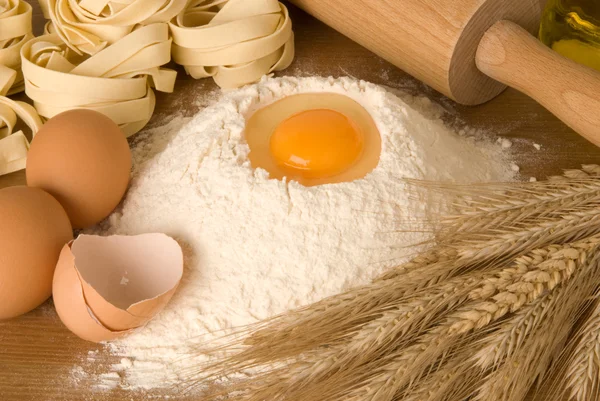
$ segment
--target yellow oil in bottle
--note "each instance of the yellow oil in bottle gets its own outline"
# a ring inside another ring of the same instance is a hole
[[[540,28],[540,37],[541,41],[559,53],[580,63],[596,69],[600,71],[600,0],[548,0]]]

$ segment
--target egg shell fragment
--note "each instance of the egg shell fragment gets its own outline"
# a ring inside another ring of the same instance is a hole
[[[62,249],[55,272],[53,282],[53,298],[56,310],[61,320],[69,330],[81,338],[88,341],[97,342],[113,340],[122,336],[128,333],[128,331],[120,332],[111,331],[102,325],[94,315],[86,303],[84,296],[80,278],[75,267],[75,258],[70,249],[70,244],[66,244]]]
[[[125,330],[143,325],[162,310],[175,292],[183,274],[183,255],[179,243],[164,234],[143,234],[135,236],[113,236],[105,237],[89,235],[80,235],[73,243],[71,249],[76,259],[76,267],[82,279],[83,291],[88,304],[94,313],[105,326],[114,330]]]
[[[118,338],[143,325],[163,309],[175,292],[183,273],[183,254],[180,246],[175,240],[163,234],[144,234],[135,236],[114,236],[104,237],[89,235],[81,235],[63,249],[54,279],[54,295],[57,312],[67,327],[81,338],[95,342],[106,341]]]

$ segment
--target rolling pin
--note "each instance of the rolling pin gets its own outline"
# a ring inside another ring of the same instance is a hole
[[[538,0],[290,0],[294,4],[413,76],[461,104],[476,105],[486,102],[497,96],[509,85],[534,99],[588,140],[600,147],[600,73],[563,57],[545,46],[533,36],[539,25],[544,1]]]

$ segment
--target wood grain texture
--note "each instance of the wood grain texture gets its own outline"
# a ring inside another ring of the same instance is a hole
[[[481,104],[495,97],[505,89],[504,85],[481,73],[475,65],[475,54],[480,40],[489,27],[501,19],[512,20],[533,33],[537,31],[541,15],[540,0],[405,0],[400,3],[393,0],[373,0],[369,1],[353,0],[290,0],[295,4],[319,19],[440,92],[463,104],[470,105]]]
[[[600,150],[575,133],[542,107],[526,96],[511,88],[489,103],[476,107],[459,106],[375,55],[295,8],[290,7],[296,33],[297,49],[296,61],[285,74],[302,76],[315,75],[344,76],[348,75],[430,97],[448,110],[448,122],[467,125],[486,131],[492,140],[499,135],[513,140],[513,151],[525,177],[534,176],[540,178],[559,173],[566,168],[576,168],[583,163],[600,163]],[[73,367],[91,362],[87,359],[94,359],[100,373],[120,358],[107,354],[101,346],[79,340],[62,325],[50,302],[22,317],[6,322],[0,322],[0,401],[104,401],[161,399],[161,395],[172,395],[171,401],[195,400],[181,395],[174,389],[160,392],[132,393],[116,390],[95,389],[93,380],[88,377],[73,375]],[[151,125],[158,126],[175,113],[194,114],[199,106],[193,101],[198,94],[215,89],[215,85],[209,80],[195,81],[187,78],[181,72],[174,94],[158,94],[158,106]],[[0,187],[24,183],[22,172],[0,178]],[[35,25],[38,32],[43,23],[37,6]],[[543,146],[539,152],[531,145],[535,142]]]
[[[593,69],[576,63],[553,51],[516,24],[508,21],[499,21],[488,30],[480,42],[476,57],[476,62],[479,69],[487,75],[530,96],[580,134],[600,147],[600,73]]]

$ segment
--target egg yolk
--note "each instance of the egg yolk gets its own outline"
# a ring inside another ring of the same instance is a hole
[[[293,176],[299,176],[305,178],[323,178],[333,176],[350,168],[361,156],[364,146],[364,137],[360,129],[345,115],[336,111],[327,109],[313,109],[300,112],[286,119],[277,126],[270,139],[270,149],[271,155],[275,162]]]

